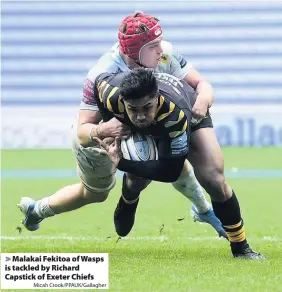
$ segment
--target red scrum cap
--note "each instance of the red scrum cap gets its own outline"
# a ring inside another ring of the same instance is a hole
[[[140,12],[138,12],[133,15],[127,16],[121,23],[119,29],[118,38],[121,52],[123,53],[138,63],[140,62],[140,53],[143,46],[154,40],[158,38],[162,35],[162,29],[157,18]]]

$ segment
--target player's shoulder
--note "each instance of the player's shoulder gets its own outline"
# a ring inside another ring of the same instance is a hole
[[[99,87],[99,85],[103,83],[103,84],[119,88],[122,81],[126,73],[124,72],[119,72],[121,71],[113,73],[108,72],[104,72],[98,75],[97,76],[95,80],[96,85]]]
[[[110,73],[117,73],[119,70],[118,66],[110,60],[106,58],[102,57],[95,66],[92,67],[89,71],[87,75],[87,79],[92,80],[90,81],[95,82],[95,79],[103,73],[107,72]]]
[[[188,121],[187,116],[186,116],[184,111],[180,108],[172,101],[168,99],[164,96],[161,96],[160,99],[161,105],[159,110],[155,119],[160,126],[160,133],[171,138],[174,138],[184,133],[187,129]],[[162,102],[163,99],[163,104]]]
[[[120,95],[120,85],[123,79],[125,72],[121,72],[115,73],[104,72],[97,76],[96,79],[95,83],[95,87],[98,93],[98,96],[100,100],[103,104],[105,109],[115,114],[123,114],[124,110],[123,102],[122,101]]]
[[[89,71],[87,75],[87,79],[91,80],[93,82],[95,81],[96,77],[102,73],[106,72],[113,73],[117,73],[122,70],[120,70],[119,62],[120,57],[117,45],[116,43],[112,48],[103,55],[100,58],[97,62]]]
[[[178,100],[174,98],[170,94],[166,94],[166,92],[160,92],[159,102],[159,106],[158,111],[156,117],[156,121],[159,122],[164,123],[166,129],[168,124],[171,124],[170,121],[174,121],[172,125],[176,125],[182,118],[186,119],[187,118],[184,112],[178,104],[179,104]],[[167,124],[168,121],[169,123]]]

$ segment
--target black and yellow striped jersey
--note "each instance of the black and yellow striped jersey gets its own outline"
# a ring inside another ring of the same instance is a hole
[[[158,108],[156,116],[153,123],[145,129],[136,128],[131,122],[126,112],[123,101],[120,95],[119,86],[123,78],[126,73],[117,73],[113,74],[107,73],[103,73],[96,78],[94,90],[94,94],[98,106],[104,121],[107,121],[112,118],[115,117],[123,123],[131,127],[132,131],[138,132],[153,136],[158,142],[159,156],[178,156],[187,155],[188,149],[190,132],[191,110],[196,98],[195,91],[186,82],[168,74],[158,73],[155,74],[158,82],[159,93],[158,100]]]

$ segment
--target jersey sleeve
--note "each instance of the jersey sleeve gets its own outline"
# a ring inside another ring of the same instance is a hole
[[[114,113],[118,113],[118,102],[120,97],[119,94],[119,87],[112,84],[106,80],[101,79],[101,80],[97,82],[97,86],[98,98],[99,98],[98,102],[102,102],[103,108],[110,112]]]
[[[190,133],[190,115],[188,118],[183,109],[176,106],[176,104],[170,101],[168,103],[164,103],[161,107],[156,118],[161,125],[161,127],[166,134],[159,140],[158,147],[160,157],[172,157],[186,156],[188,152],[189,139]],[[164,99],[161,95],[160,102]]]
[[[99,112],[102,114],[103,121],[107,121],[116,116],[119,117],[123,117],[124,111],[124,105],[121,99],[119,86],[122,74],[110,73],[103,73],[96,77],[94,88],[94,96],[95,102]]]
[[[189,148],[189,136],[188,123],[186,118],[185,121],[181,122],[180,121],[178,125],[173,126],[169,135],[166,139],[160,139],[158,146],[159,155],[160,157],[169,158],[173,158],[178,157],[185,156],[188,154]]]
[[[179,157],[172,159],[163,159],[144,161],[133,161],[122,158],[119,163],[118,168],[120,170],[134,174],[139,177],[147,178],[148,179],[163,182],[173,182],[177,180],[182,170],[185,161],[185,157]]]
[[[87,75],[84,81],[83,91],[82,98],[80,105],[80,109],[85,110],[83,109],[89,110],[99,111],[98,107],[95,95],[96,94],[94,88],[95,90],[95,81],[99,74],[95,69],[96,68],[92,68]]]

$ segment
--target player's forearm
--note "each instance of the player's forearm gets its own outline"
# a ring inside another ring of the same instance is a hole
[[[99,129],[102,118],[102,117],[99,111],[81,108],[79,112],[77,123],[77,137],[81,145],[86,146],[88,146],[92,141],[91,137],[96,137],[98,136],[96,135],[100,133]]]
[[[95,132],[93,130],[98,126],[90,123],[86,123],[84,124],[78,125],[77,134],[79,141],[80,144],[84,146],[88,145],[90,144],[92,140],[91,139],[91,132]]]
[[[147,178],[147,179],[164,182],[173,182],[177,180],[183,168],[185,157],[177,157],[179,158],[165,159],[145,161],[136,161],[126,160],[122,158],[119,163],[118,168],[123,171],[131,173],[139,177]]]
[[[96,137],[100,139],[104,139],[102,132],[101,125],[98,124],[98,125],[90,123],[86,123],[79,125],[77,130],[77,134],[79,141],[80,144],[84,146],[91,144],[92,140],[92,139]]]
[[[204,100],[208,105],[209,109],[211,107],[214,101],[214,92],[213,88],[211,84],[205,80],[200,80],[196,88],[197,95],[197,99],[199,98]]]

